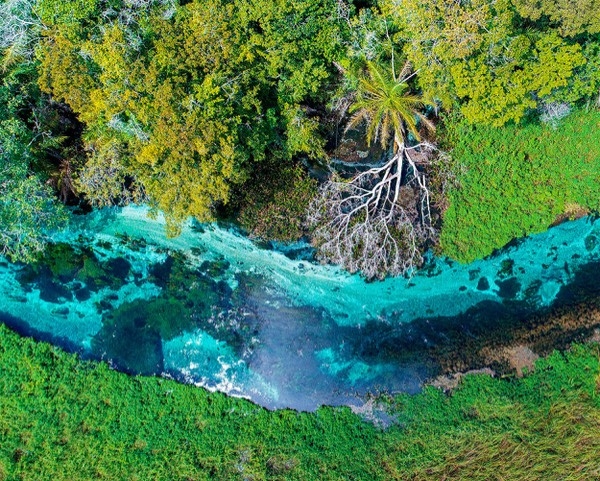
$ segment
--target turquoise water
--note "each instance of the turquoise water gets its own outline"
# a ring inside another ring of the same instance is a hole
[[[301,244],[268,248],[257,245],[233,230],[188,222],[179,238],[166,239],[163,219],[149,219],[145,208],[105,209],[86,216],[76,216],[68,232],[54,236],[58,246],[50,250],[45,261],[31,267],[0,262],[0,317],[13,328],[91,357],[105,359],[126,372],[165,375],[214,390],[249,398],[269,408],[289,407],[308,411],[321,405],[362,404],[369,393],[418,391],[423,381],[440,370],[427,352],[450,342],[454,331],[471,332],[480,337],[492,325],[533,315],[558,304],[569,304],[600,293],[596,274],[600,260],[600,224],[588,218],[566,223],[541,234],[522,239],[487,259],[462,266],[445,259],[433,259],[413,278],[370,283],[331,266],[319,265],[310,260],[310,248]]]

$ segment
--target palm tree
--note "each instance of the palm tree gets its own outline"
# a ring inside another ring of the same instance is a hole
[[[366,122],[366,139],[369,144],[379,141],[385,150],[393,139],[391,156],[381,165],[377,165],[346,181],[335,176],[321,187],[320,193],[309,210],[309,223],[314,227],[313,238],[322,259],[342,265],[352,272],[359,271],[369,278],[410,273],[422,262],[421,250],[426,240],[432,236],[429,192],[426,178],[419,166],[427,162],[434,146],[420,140],[419,123],[431,131],[435,127],[419,110],[430,103],[409,91],[410,67],[407,62],[398,77],[392,68],[391,76],[374,63],[368,63],[366,74],[359,79],[354,102],[350,109],[352,115],[345,131]],[[408,146],[409,133],[417,142]],[[401,192],[408,194],[402,199]]]
[[[390,75],[373,62],[368,62],[367,67],[367,74],[359,79],[355,100],[350,109],[353,113],[347,126],[346,131],[363,122],[366,122],[366,139],[369,144],[378,141],[385,150],[393,138],[393,155],[383,166],[375,167],[358,175],[352,182],[363,184],[363,177],[376,179],[373,188],[377,193],[376,197],[366,199],[370,211],[385,210],[390,216],[395,209],[399,198],[401,187],[407,183],[407,176],[419,188],[421,196],[421,220],[424,225],[431,221],[429,201],[430,196],[425,177],[417,166],[420,158],[419,153],[424,150],[431,150],[432,145],[421,141],[418,127],[419,123],[432,132],[436,128],[419,110],[432,103],[415,94],[410,93],[408,81],[412,76],[409,62],[405,63],[399,75],[395,74],[393,64]],[[406,145],[409,132],[418,143],[411,146]]]
[[[394,139],[394,153],[405,143],[408,132],[417,140],[420,140],[418,125],[419,120],[427,129],[434,131],[436,127],[419,111],[424,107],[434,103],[426,101],[421,97],[409,92],[408,80],[415,75],[410,73],[410,63],[406,62],[398,77],[392,69],[391,75],[372,62],[367,64],[367,74],[359,79],[355,100],[350,110],[353,114],[345,130],[347,131],[366,121],[366,139],[369,145],[378,140],[384,149],[388,147],[390,138]]]

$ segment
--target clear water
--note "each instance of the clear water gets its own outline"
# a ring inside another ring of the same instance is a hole
[[[105,209],[86,216],[77,216],[69,230],[54,237],[60,247],[37,267],[0,263],[0,319],[15,329],[91,357],[106,359],[118,368],[133,373],[166,375],[215,390],[249,398],[268,408],[288,407],[310,411],[321,405],[362,404],[369,393],[418,391],[424,380],[440,371],[436,361],[428,354],[432,348],[451,344],[454,332],[471,332],[478,337],[494,324],[518,320],[560,304],[576,302],[600,294],[596,273],[600,264],[600,223],[587,219],[575,220],[522,240],[486,259],[462,266],[445,259],[431,259],[427,266],[410,280],[398,278],[370,283],[331,266],[318,265],[310,260],[310,248],[301,244],[271,247],[259,246],[233,230],[189,223],[179,238],[166,239],[163,219],[149,219],[145,208]]]

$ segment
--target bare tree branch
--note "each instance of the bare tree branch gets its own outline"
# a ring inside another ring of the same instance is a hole
[[[313,229],[313,242],[318,248],[318,255],[322,260],[339,264],[351,272],[360,271],[366,278],[382,278],[388,275],[410,275],[423,261],[421,253],[424,243],[435,236],[435,229],[431,226],[430,193],[428,183],[423,169],[429,162],[436,149],[432,144],[422,142],[409,148],[403,143],[397,146],[396,152],[389,161],[358,174],[349,181],[334,177],[321,186],[319,193],[309,208],[308,223]]]

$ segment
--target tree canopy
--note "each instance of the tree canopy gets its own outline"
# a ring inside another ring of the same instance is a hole
[[[64,225],[66,218],[64,210],[54,195],[51,187],[47,184],[42,167],[49,149],[57,146],[57,139],[52,138],[46,129],[42,110],[42,101],[36,86],[32,81],[34,70],[31,64],[20,64],[0,74],[0,254],[19,261],[31,260],[44,248],[47,234],[51,231]]]
[[[173,11],[155,3],[154,9],[133,11],[128,22],[109,11],[99,13],[97,8],[82,8],[81,15],[62,24],[55,14],[41,15],[49,24],[39,52],[41,62],[40,81],[43,89],[71,106],[86,126],[85,139],[91,156],[81,178],[86,179],[86,170],[107,162],[120,167],[142,185],[152,206],[165,213],[173,232],[181,220],[191,215],[201,220],[213,219],[215,206],[229,202],[233,190],[249,179],[253,164],[264,161],[267,155],[287,161],[297,154],[322,155],[322,141],[318,131],[318,118],[307,116],[307,107],[323,100],[322,86],[332,81],[332,60],[340,49],[344,26],[334,14],[335,1],[230,2],[222,0],[211,2],[191,2]],[[41,12],[56,12],[48,6]]]
[[[75,197],[95,207],[143,201],[166,216],[169,234],[176,234],[182,221],[191,215],[201,221],[233,216],[256,235],[288,238],[306,233],[301,220],[315,188],[314,177],[348,138],[344,125],[366,127],[350,135],[402,151],[413,149],[421,131],[441,108],[453,112],[452,121],[497,127],[540,120],[552,123],[576,107],[597,103],[600,98],[600,27],[596,0],[578,1],[575,8],[564,0],[381,0],[377,2],[350,0],[69,0],[0,0],[0,74],[8,100],[2,111],[4,171],[7,206],[11,191],[49,200],[27,218],[52,225],[43,214],[62,210],[51,200],[53,191],[63,201],[76,202]],[[423,165],[402,165],[413,172],[413,184],[422,178]],[[394,67],[411,65],[410,83],[400,81],[405,75]],[[432,171],[434,179],[454,176],[445,167],[441,176]],[[267,220],[273,216],[281,224],[272,226]],[[444,189],[431,193],[442,199]]]
[[[402,46],[407,57],[419,71],[418,84],[425,94],[437,99],[447,108],[458,106],[468,122],[501,126],[511,121],[518,122],[531,111],[548,102],[574,102],[587,99],[598,93],[597,88],[600,71],[595,67],[592,72],[585,66],[591,63],[597,66],[598,53],[589,49],[590,38],[573,39],[564,37],[562,28],[534,24],[527,20],[541,17],[532,10],[526,11],[525,4],[540,3],[517,0],[522,7],[515,9],[509,0],[470,0],[463,2],[448,2],[441,0],[408,0],[404,1],[384,0],[383,9],[396,30],[395,38]],[[592,20],[595,14],[585,11],[580,21]],[[582,77],[588,77],[584,85],[578,80]]]

